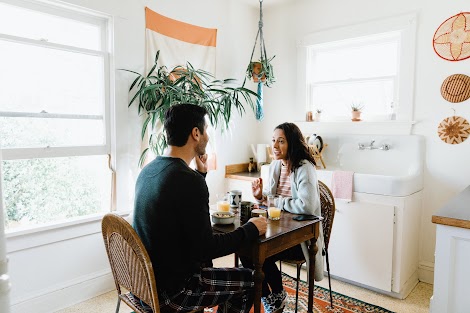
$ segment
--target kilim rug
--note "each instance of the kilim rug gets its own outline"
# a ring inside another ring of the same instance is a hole
[[[333,291],[333,310],[330,306],[329,290],[315,285],[314,296],[314,312],[323,313],[329,312],[334,313],[393,313],[393,312],[384,308],[361,301],[341,294]],[[283,284],[288,294],[288,300],[283,312],[286,313],[295,313],[295,292],[296,284],[295,279],[286,274],[283,273]],[[299,291],[298,313],[307,313],[308,284],[300,280]]]

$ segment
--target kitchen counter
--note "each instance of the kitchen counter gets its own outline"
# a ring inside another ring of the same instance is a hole
[[[456,227],[470,229],[470,186],[469,186],[463,190],[463,191],[453,198],[443,207],[438,210],[432,217],[432,223]]]
[[[227,165],[225,168],[225,178],[228,178],[240,180],[249,181],[251,182],[260,177],[261,173],[257,171],[248,172],[248,163],[241,163],[243,164],[239,164]]]

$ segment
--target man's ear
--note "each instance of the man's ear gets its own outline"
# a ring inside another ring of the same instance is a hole
[[[194,127],[191,132],[191,134],[192,138],[196,141],[199,141],[200,137],[200,132],[198,127]]]

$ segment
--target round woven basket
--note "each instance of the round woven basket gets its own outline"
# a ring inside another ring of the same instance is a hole
[[[464,118],[459,116],[452,116],[446,118],[439,123],[438,128],[438,135],[442,141],[448,144],[459,144],[465,141],[469,137],[470,133],[470,125],[468,121]]]
[[[441,94],[445,100],[450,101],[448,102],[456,103],[464,101],[470,98],[470,77],[463,74],[455,74],[446,78],[442,84],[441,89]]]
[[[470,38],[470,12],[462,12],[449,18],[440,25],[434,34],[433,43],[433,47],[436,53],[443,59],[451,61],[458,61],[466,59],[470,57],[470,44],[467,39]]]

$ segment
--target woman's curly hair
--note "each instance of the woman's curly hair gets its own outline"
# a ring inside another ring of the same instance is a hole
[[[302,160],[307,160],[315,166],[316,164],[312,154],[310,153],[308,145],[305,140],[303,135],[297,125],[290,123],[285,122],[275,127],[275,129],[279,129],[283,131],[286,137],[286,140],[288,144],[287,158],[291,165],[291,172],[293,172],[302,165]]]

